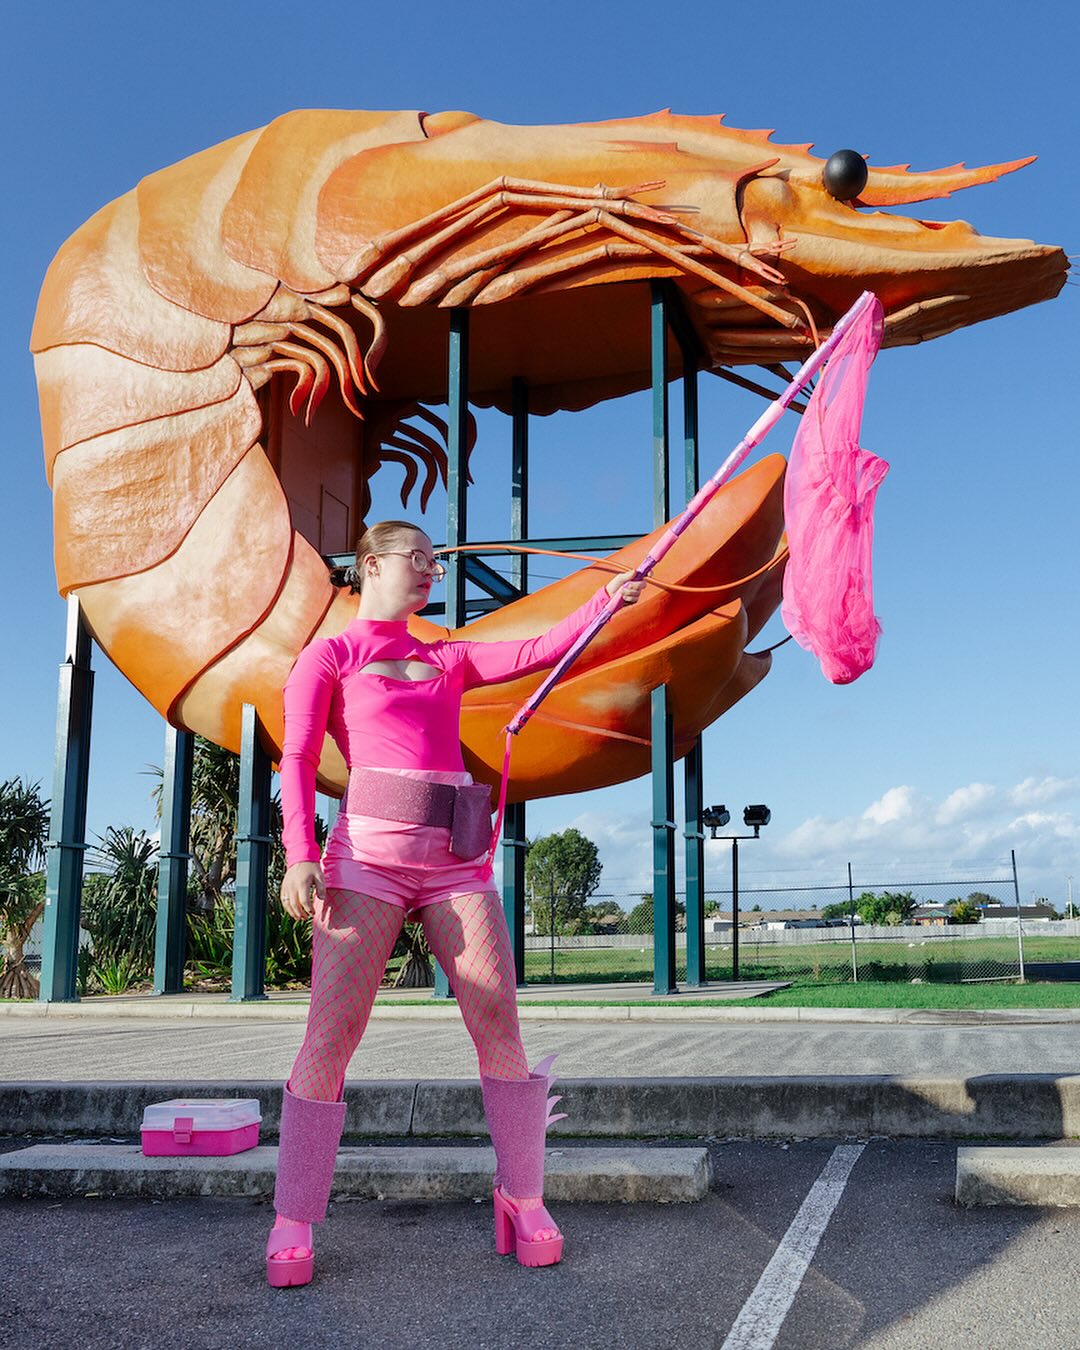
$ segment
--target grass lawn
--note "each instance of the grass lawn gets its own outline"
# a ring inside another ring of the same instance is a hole
[[[628,1005],[657,1009],[694,1007],[817,1007],[993,1010],[998,1009],[1080,1008],[1080,984],[1063,983],[927,985],[861,983],[813,987],[794,987],[749,999],[719,999],[687,992],[671,999],[618,998],[618,984],[613,985],[610,999],[530,999],[527,989],[519,993],[519,1002],[539,1006],[607,1007]],[[431,1006],[431,991],[417,990],[414,997],[393,999],[394,1006]],[[0,1003],[26,1002],[1,997]],[[306,997],[298,997],[296,1003],[306,1002]]]
[[[931,985],[861,983],[813,988],[805,986],[782,990],[755,999],[734,1001],[734,1006],[768,1005],[775,1006],[874,1008],[940,1008],[971,1009],[1062,1008],[1080,1007],[1080,984],[1062,983]],[[732,1002],[724,1001],[724,1006],[732,1006]]]
[[[944,935],[908,940],[863,939],[856,944],[860,983],[907,984],[912,981],[955,985],[969,979],[981,980],[1014,976],[1019,972],[1016,937],[962,938]],[[745,937],[740,942],[740,977],[747,980],[789,980],[808,990],[851,983],[851,950],[847,940],[791,945],[757,942]],[[647,936],[642,947],[555,949],[554,982],[652,981],[652,944]],[[1080,940],[1073,938],[1024,937],[1025,961],[1080,959]],[[707,978],[725,981],[731,977],[731,948],[708,945],[706,951]],[[526,952],[526,980],[552,982],[552,965],[549,951]]]

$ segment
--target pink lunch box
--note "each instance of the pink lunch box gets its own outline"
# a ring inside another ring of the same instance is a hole
[[[141,1128],[142,1151],[145,1156],[221,1156],[235,1154],[258,1145],[261,1116],[259,1102],[254,1099],[204,1099],[178,1099],[148,1105],[144,1110]]]

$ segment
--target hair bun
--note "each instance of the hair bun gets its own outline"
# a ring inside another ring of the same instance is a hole
[[[348,588],[353,594],[358,594],[361,588],[360,581],[360,575],[354,564],[346,567],[334,567],[329,569],[329,580],[334,587],[340,589]]]

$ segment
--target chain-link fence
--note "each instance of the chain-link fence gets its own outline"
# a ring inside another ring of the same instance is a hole
[[[1017,979],[1080,979],[1080,920],[1052,920],[1048,906],[1017,906],[1013,877],[999,875],[989,879],[851,884],[786,888],[741,888],[737,954],[733,938],[731,890],[706,891],[705,948],[706,978],[711,981],[781,981],[807,985],[854,982],[955,983]],[[575,932],[560,931],[558,914],[552,934],[551,914],[539,903],[525,940],[526,982],[653,982],[653,921],[651,896],[592,895],[586,914],[574,921]],[[676,977],[681,983],[687,976],[684,895],[677,896]],[[866,906],[867,897],[876,898],[883,922],[852,921],[851,909]],[[956,903],[966,908],[967,923],[954,921]]]

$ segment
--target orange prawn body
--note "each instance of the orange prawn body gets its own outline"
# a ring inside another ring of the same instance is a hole
[[[61,594],[76,594],[95,640],[169,721],[237,749],[242,704],[254,703],[270,744],[282,744],[281,687],[297,654],[313,637],[341,631],[355,602],[331,586],[323,554],[346,551],[367,511],[369,479],[386,462],[404,466],[406,496],[423,468],[422,505],[445,467],[442,423],[422,406],[445,398],[448,310],[473,309],[470,399],[509,410],[511,379],[526,380],[534,413],[580,408],[648,384],[650,376],[642,282],[666,276],[679,287],[707,368],[799,358],[870,281],[886,305],[886,344],[913,341],[1056,293],[1066,274],[1061,251],[1020,241],[984,240],[960,222],[931,231],[900,217],[869,215],[827,196],[810,147],[773,145],[766,134],[670,114],[574,127],[509,127],[461,113],[296,111],[151,175],[95,215],[62,246],[44,280],[33,332],[47,476],[54,495],[56,573]],[[523,736],[515,756],[511,800],[602,786],[648,768],[648,691],[670,684],[679,751],[767,672],[769,659],[744,650],[777,604],[783,563],[780,459],[772,457],[731,483],[663,564],[659,578],[728,590],[646,600],[612,622],[542,709],[548,733]],[[470,626],[477,639],[543,632],[609,575],[589,567]],[[500,727],[538,678],[469,695],[461,728],[468,762],[477,775],[495,776]],[[873,169],[858,206],[891,205],[945,194],[1020,165],[919,174]],[[324,788],[341,790],[345,767],[329,742],[320,769]],[[618,557],[628,566],[648,547],[644,539]]]

